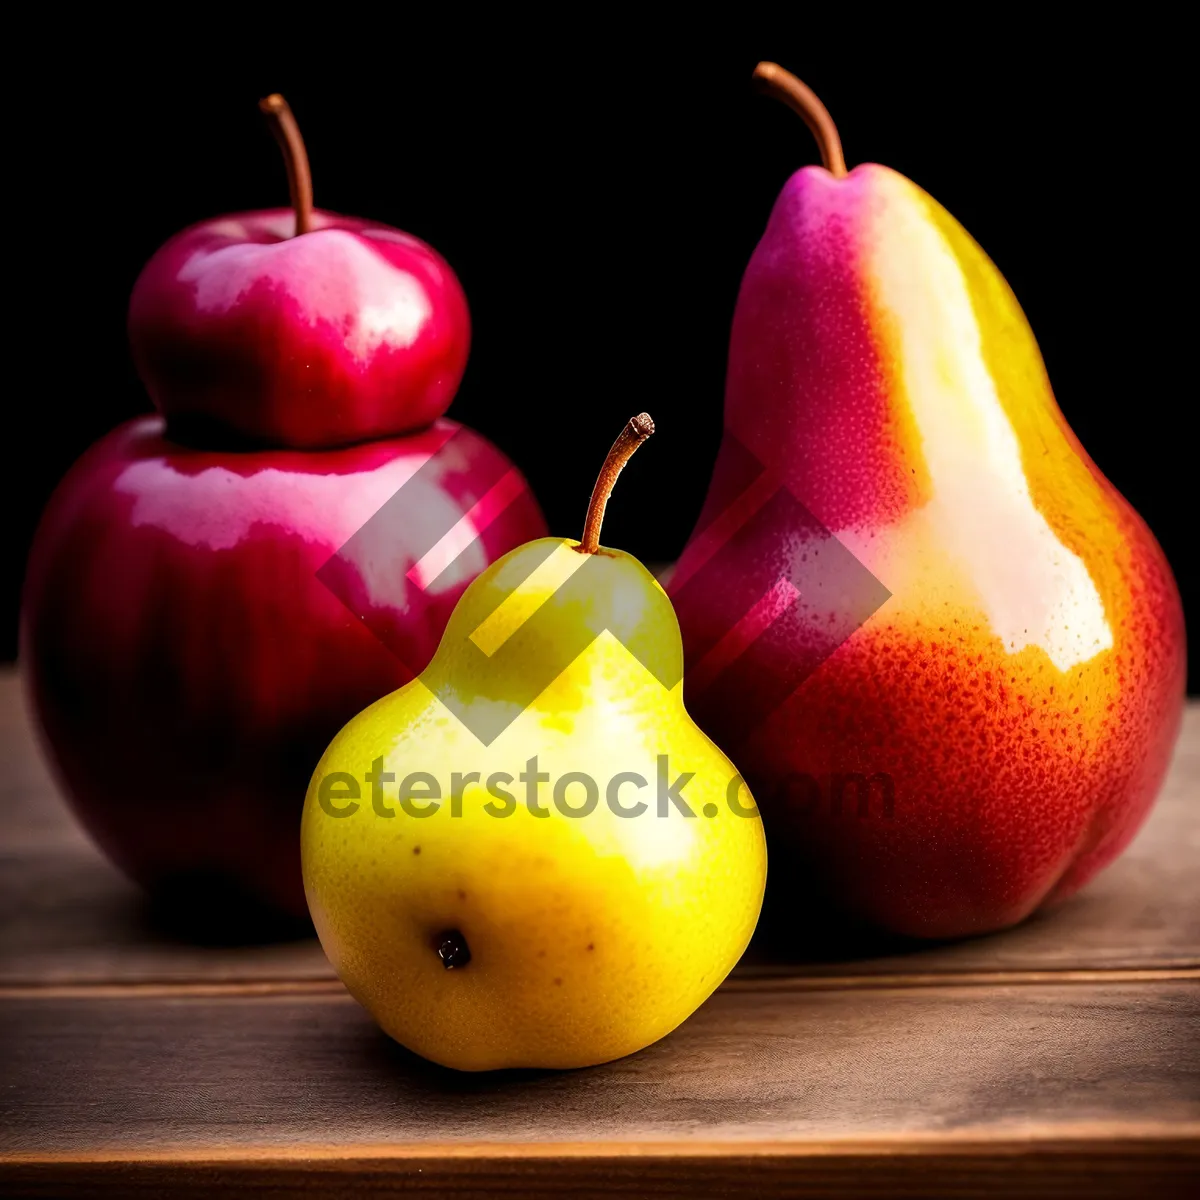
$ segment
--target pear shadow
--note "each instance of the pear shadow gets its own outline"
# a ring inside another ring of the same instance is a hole
[[[523,1089],[535,1084],[565,1078],[594,1068],[563,1069],[539,1068],[504,1068],[487,1071],[461,1071],[434,1063],[405,1048],[372,1022],[363,1032],[359,1045],[359,1052],[366,1070],[386,1073],[392,1081],[424,1092],[447,1097],[485,1097],[515,1089]]]
[[[1036,940],[1044,927],[1057,925],[1064,932],[1075,919],[1070,915],[1089,902],[1078,894],[1046,900],[1030,914],[1012,924],[953,937],[924,938],[887,931],[839,907],[817,880],[769,879],[760,920],[740,965],[747,969],[792,967],[801,968],[888,962],[888,969],[903,967],[901,960],[924,959],[923,967],[949,961],[946,955],[935,953],[961,947],[967,956],[971,945],[1003,938],[1021,931],[1030,931]],[[953,961],[962,962],[963,955],[953,954]]]
[[[760,919],[749,946],[741,961],[742,966],[814,966],[822,964],[849,964],[873,959],[897,957],[928,951],[947,942],[924,939],[888,932],[839,907],[817,882],[769,876]]]

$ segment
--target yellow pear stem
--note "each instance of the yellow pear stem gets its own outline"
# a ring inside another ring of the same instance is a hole
[[[827,170],[837,178],[846,177],[847,171],[839,135],[831,115],[814,92],[798,78],[777,64],[765,61],[758,64],[753,73],[753,78],[760,90],[788,105],[801,116],[817,141],[823,164]]]
[[[614,443],[605,460],[592,493],[587,513],[582,539],[577,549],[582,553],[595,554],[599,549],[599,537],[608,500],[617,478],[634,452],[655,430],[654,422],[648,414],[644,412],[632,417]]]
[[[280,94],[272,94],[261,100],[258,106],[268,119],[271,130],[282,150],[287,172],[291,203],[295,214],[295,236],[310,232],[312,228],[313,193],[309,162],[305,146],[296,121],[290,107]]]

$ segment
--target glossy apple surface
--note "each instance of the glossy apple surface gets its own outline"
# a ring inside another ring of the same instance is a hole
[[[841,906],[885,929],[932,938],[999,929],[1078,889],[1127,845],[1149,810],[1167,767],[1181,717],[1185,669],[1182,607],[1168,564],[1148,528],[1089,458],[1057,408],[1032,331],[1003,277],[957,222],[917,186],[884,166],[862,165],[840,179],[823,168],[804,168],[786,184],[743,279],[732,330],[725,409],[727,437],[698,529],[744,500],[745,473],[734,460],[747,450],[892,593],[790,696],[753,728],[734,731],[740,716],[820,642],[823,623],[837,620],[839,599],[803,591],[741,660],[700,690],[689,673],[688,708],[744,772],[763,811],[776,877],[813,880]],[[802,558],[820,545],[763,507],[731,538],[710,587],[673,589],[692,666],[779,578],[806,578]],[[858,794],[856,778],[874,780],[865,800]],[[802,926],[813,910],[782,914]]]
[[[421,429],[445,412],[461,380],[469,350],[470,324],[466,300],[454,272],[438,253],[421,241],[387,225],[315,210],[311,231],[295,237],[296,217],[291,208],[229,215],[192,226],[166,241],[143,269],[132,294],[127,326],[138,371],[156,407],[170,419],[172,428],[207,437],[210,430],[232,431],[253,442],[295,448],[336,446]]]
[[[420,435],[318,453],[275,450],[235,454],[188,449],[165,438],[160,416],[128,422],[97,444],[73,467],[52,498],[34,540],[24,594],[21,655],[34,710],[64,790],[88,829],[116,863],[150,890],[184,897],[192,905],[244,903],[296,914],[305,913],[298,849],[299,818],[310,773],[335,732],[362,708],[409,679],[432,655],[450,611],[470,580],[504,552],[546,531],[539,510],[519,474],[495,447],[475,433],[442,419]],[[382,508],[389,515],[351,555],[337,558],[339,593],[350,597],[354,613],[317,577],[318,570]],[[456,551],[420,574],[431,541],[456,528]],[[507,482],[503,509],[486,521],[480,515],[498,480]],[[407,480],[416,490],[397,512],[385,507]]]

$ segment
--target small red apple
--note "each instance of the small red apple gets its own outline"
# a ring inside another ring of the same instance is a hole
[[[129,313],[129,333],[137,369],[156,407],[168,417],[174,433],[203,437],[215,426],[264,444],[302,448],[340,445],[422,429],[445,412],[462,377],[469,349],[470,325],[466,300],[453,270],[436,251],[417,238],[386,225],[313,209],[308,160],[290,111],[280,96],[262,102],[284,147],[294,207],[236,214],[201,222],[172,237],[152,257],[135,283]]]

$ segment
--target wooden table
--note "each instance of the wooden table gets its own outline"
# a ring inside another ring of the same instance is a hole
[[[423,1063],[386,1039],[338,983],[314,940],[255,946],[196,946],[158,926],[136,891],[102,860],[67,813],[33,745],[16,678],[0,675],[1,819],[0,895],[0,1192],[61,1195],[64,1191],[205,1193],[220,1185],[278,1195],[324,1190],[376,1194],[745,1196],[828,1194],[1003,1195],[1023,1192],[1179,1196],[1200,1184],[1200,704],[1190,709],[1170,780],[1147,827],[1119,863],[1069,904],[1005,934],[956,944],[883,952],[840,962],[745,962],[703,1008],[671,1037],[627,1059],[592,1070],[463,1076]]]

